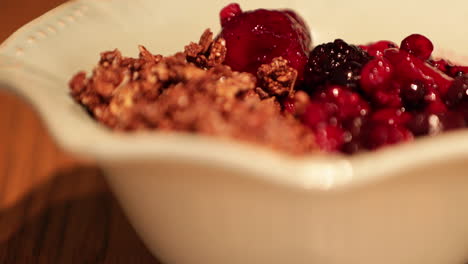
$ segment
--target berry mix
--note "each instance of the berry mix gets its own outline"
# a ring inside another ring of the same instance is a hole
[[[389,41],[383,41],[357,46],[349,44],[340,39],[316,46],[309,52],[311,41],[307,26],[299,16],[291,11],[265,10],[261,9],[247,12],[242,12],[237,4],[232,4],[221,10],[222,31],[220,35],[226,39],[227,47],[227,55],[225,63],[235,70],[253,72],[259,64],[269,62],[272,57],[281,56],[289,61],[290,65],[298,71],[298,76],[295,91],[304,91],[309,97],[307,106],[298,113],[294,108],[294,96],[283,100],[283,107],[301,119],[303,123],[314,131],[317,145],[323,150],[353,153],[362,150],[372,150],[387,145],[410,140],[418,136],[438,134],[442,131],[465,127],[468,121],[468,67],[456,66],[443,59],[436,60],[431,57],[434,46],[428,38],[422,35],[414,34],[403,39],[400,45]]]
[[[419,136],[439,134],[444,131],[466,127],[468,120],[468,67],[456,65],[447,60],[432,58],[434,47],[429,38],[415,33],[402,40],[400,44],[385,40],[357,46],[339,39],[313,47],[310,32],[304,20],[292,10],[265,10],[242,11],[238,4],[230,4],[220,11],[222,31],[213,39],[211,31],[205,31],[199,42],[186,46],[185,52],[169,57],[151,54],[142,46],[139,59],[124,58],[117,50],[101,54],[101,61],[89,79],[84,72],[77,74],[70,83],[73,97],[89,111],[97,120],[114,129],[129,130],[152,129],[196,132],[251,141],[289,152],[304,154],[319,149],[329,152],[355,153],[360,151],[373,150],[396,143],[410,141]]]

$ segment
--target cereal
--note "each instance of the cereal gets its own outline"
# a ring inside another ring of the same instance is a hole
[[[262,87],[257,87],[257,78],[249,73],[232,71],[230,67],[222,64],[226,51],[224,40],[220,38],[213,40],[212,32],[206,29],[198,43],[191,43],[185,47],[185,51],[169,56],[154,55],[143,46],[139,46],[140,54],[138,58],[126,58],[117,50],[102,53],[98,66],[94,70],[91,76],[87,78],[84,72],[78,73],[70,82],[71,95],[90,112],[94,118],[113,130],[128,131],[144,130],[181,131],[241,140],[264,145],[279,150],[295,154],[307,153],[315,149],[313,133],[291,115],[283,112],[276,96],[290,93],[297,74],[295,70],[288,67],[286,62],[280,58],[274,60],[271,64],[262,66],[260,73]]]

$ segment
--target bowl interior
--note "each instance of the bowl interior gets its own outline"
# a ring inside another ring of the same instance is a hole
[[[18,31],[0,46],[0,82],[26,98],[37,108],[58,143],[67,150],[80,154],[90,154],[99,159],[122,159],[165,156],[195,158],[215,160],[251,170],[272,174],[275,166],[262,166],[267,169],[256,168],[248,159],[239,160],[239,156],[254,158],[270,164],[281,164],[276,167],[278,176],[288,171],[288,167],[297,168],[299,163],[304,165],[303,169],[293,169],[299,174],[308,174],[317,167],[301,161],[275,153],[260,150],[254,147],[228,143],[199,137],[173,136],[157,133],[150,135],[124,135],[112,133],[93,121],[68,95],[68,81],[73,74],[81,70],[91,71],[102,51],[118,48],[127,56],[137,56],[137,45],[145,45],[151,52],[168,55],[180,50],[191,41],[196,41],[205,28],[210,28],[216,33],[219,29],[218,11],[229,1],[201,0],[197,1],[111,0],[106,1],[76,0],[62,6],[33,21]],[[370,0],[340,1],[336,0],[323,1],[247,0],[238,2],[244,10],[259,8],[292,8],[304,17],[311,29],[314,45],[338,38],[342,38],[349,42],[358,44],[385,39],[397,42],[411,33],[421,33],[427,35],[434,42],[437,54],[449,56],[455,61],[468,62],[468,35],[456,32],[464,25],[468,25],[468,17],[464,14],[468,7],[468,2],[461,0],[453,0],[449,6],[433,1],[412,1],[396,0],[389,2]],[[369,169],[369,157],[384,163],[389,153],[397,152],[403,157],[413,151],[429,151],[441,142],[449,151],[457,147],[460,154],[467,147],[457,143],[467,132],[432,140],[423,140],[412,147],[398,145],[391,150],[349,159],[330,157],[327,164],[335,168],[336,175],[344,169],[334,161],[349,161],[353,167],[363,163],[360,170]],[[213,153],[199,154],[199,149],[213,148]],[[220,158],[215,154],[227,151],[231,153]]]

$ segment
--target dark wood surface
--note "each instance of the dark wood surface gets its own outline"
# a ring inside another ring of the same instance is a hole
[[[2,91],[0,86],[0,263],[158,263],[141,242],[129,224],[108,188],[99,169],[90,161],[79,160],[63,152],[54,144],[37,115],[28,105],[17,98]],[[0,42],[25,23],[65,1],[63,0],[0,0]]]

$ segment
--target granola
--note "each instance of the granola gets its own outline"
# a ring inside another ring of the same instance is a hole
[[[138,58],[126,58],[117,50],[102,53],[100,61],[89,77],[83,72],[76,74],[70,82],[71,94],[75,100],[85,107],[94,118],[111,129],[125,131],[145,130],[182,131],[242,140],[260,144],[291,153],[298,154],[309,152],[315,149],[313,133],[292,115],[283,112],[276,96],[290,93],[297,74],[287,66],[281,58],[262,68],[260,76],[267,87],[257,87],[257,78],[249,73],[232,71],[230,67],[222,64],[226,49],[222,37],[214,40],[212,32],[206,29],[198,43],[191,43],[185,47],[185,51],[167,57],[152,54],[143,46],[139,47],[140,53]]]

